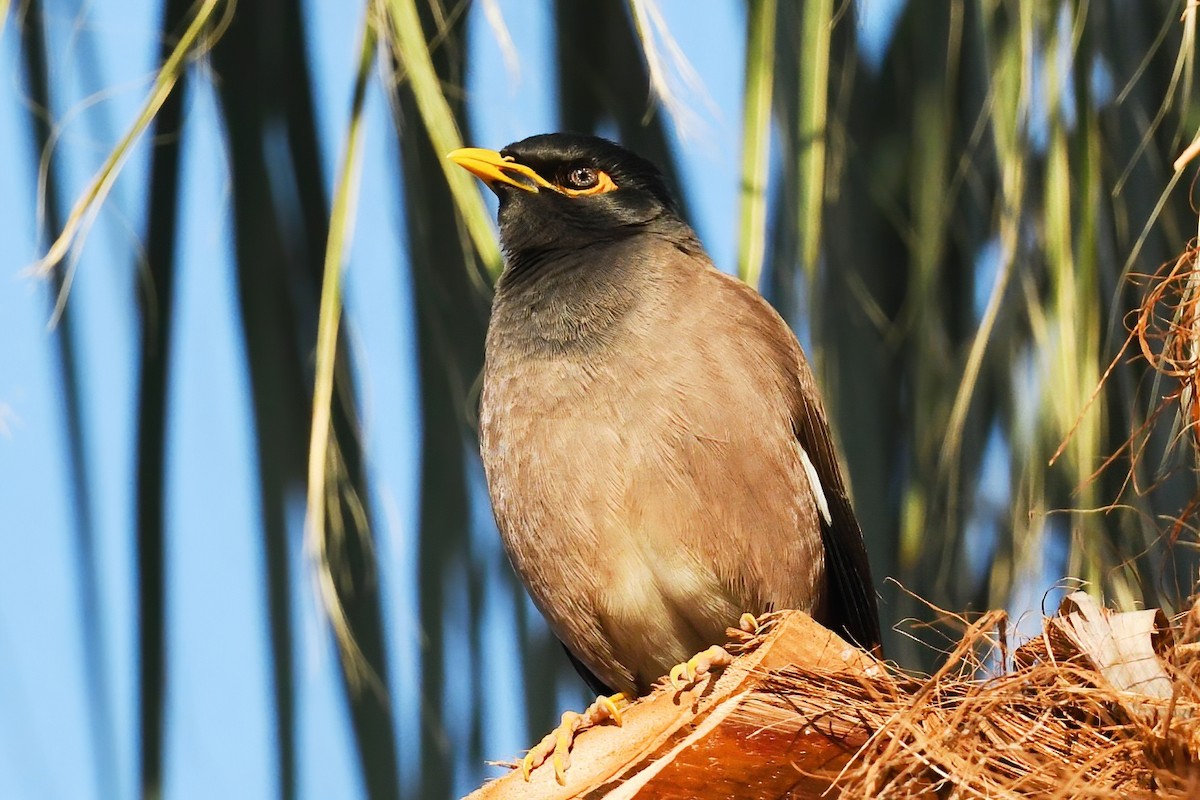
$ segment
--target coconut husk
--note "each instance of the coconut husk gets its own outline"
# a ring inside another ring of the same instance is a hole
[[[723,798],[892,797],[1003,798],[1200,797],[1200,712],[1195,635],[1191,614],[1172,627],[1160,612],[1110,613],[1081,592],[1070,596],[1057,616],[1045,620],[1042,635],[1010,649],[1005,612],[992,611],[969,623],[934,675],[918,675],[872,658],[798,612],[783,612],[766,634],[734,644],[742,651],[732,666],[683,693],[663,686],[625,711],[623,726],[601,725],[577,737],[565,786],[557,784],[549,766],[536,770],[528,783],[516,772],[482,787],[471,798]]]

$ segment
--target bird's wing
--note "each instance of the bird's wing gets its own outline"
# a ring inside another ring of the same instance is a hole
[[[881,639],[876,597],[864,540],[850,501],[833,446],[829,427],[811,371],[801,354],[797,368],[798,387],[797,411],[794,417],[794,427],[797,438],[811,459],[825,492],[830,514],[829,524],[822,520],[822,537],[825,549],[828,590],[826,606],[831,627],[865,650],[880,647]]]
[[[790,391],[791,415],[794,434],[811,461],[828,504],[829,519],[821,518],[821,531],[825,554],[828,589],[825,602],[826,625],[865,650],[879,647],[881,640],[876,597],[864,542],[839,465],[820,391],[802,350],[785,322],[758,293],[737,279],[718,273],[719,277],[744,303],[745,321],[761,330],[760,336],[771,343],[770,358],[783,373]]]
[[[598,696],[614,694],[615,689],[610,687],[585,665],[571,650],[566,644],[562,643],[563,649],[575,670],[583,680],[590,690]]]

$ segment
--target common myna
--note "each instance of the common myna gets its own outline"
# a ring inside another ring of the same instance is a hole
[[[590,721],[619,714],[620,699],[645,694],[662,675],[690,680],[719,663],[726,628],[773,609],[801,609],[860,647],[875,648],[881,642],[875,596],[862,536],[837,462],[821,397],[804,354],[789,327],[757,291],[715,269],[693,230],[683,221],[661,174],[650,162],[601,137],[559,133],[527,138],[500,150],[459,149],[448,157],[483,180],[498,196],[500,237],[506,264],[496,286],[487,340],[480,418],[482,455],[496,521],[514,568],[588,684],[605,695],[584,716],[565,714],[562,727],[526,756],[526,774],[552,754],[561,782],[572,731]]]

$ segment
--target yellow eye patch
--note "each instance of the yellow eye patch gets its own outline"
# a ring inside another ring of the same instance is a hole
[[[565,195],[572,196],[592,195],[610,192],[618,188],[610,176],[602,170],[587,170],[594,174],[594,182],[582,188],[574,188],[570,186],[560,185],[555,188]],[[572,177],[583,170],[575,170],[571,173]]]

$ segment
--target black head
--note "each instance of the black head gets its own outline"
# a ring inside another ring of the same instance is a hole
[[[448,157],[482,179],[500,198],[499,216],[501,243],[510,260],[540,252],[564,249],[575,250],[593,244],[623,239],[659,222],[678,224],[677,207],[660,172],[651,162],[606,139],[580,134],[554,133],[534,136],[509,145],[498,152],[472,148],[457,150]]]

